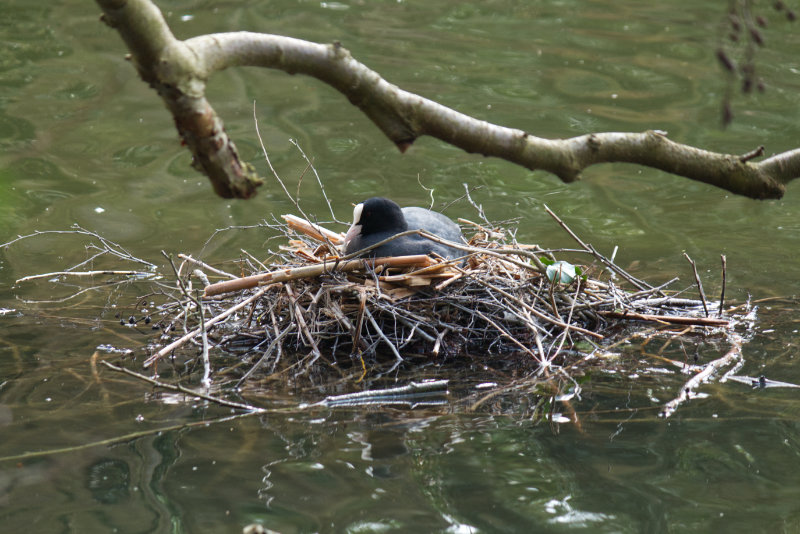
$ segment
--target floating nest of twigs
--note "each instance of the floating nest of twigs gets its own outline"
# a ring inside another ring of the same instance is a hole
[[[242,260],[242,271],[252,273],[244,277],[233,276],[182,254],[183,263],[176,267],[180,291],[160,308],[161,335],[151,346],[145,368],[176,355],[193,358],[210,350],[224,356],[211,362],[215,375],[240,384],[274,374],[304,375],[348,368],[366,376],[371,370],[393,368],[422,355],[426,360],[453,361],[466,357],[488,366],[513,366],[525,375],[546,373],[604,351],[609,343],[644,325],[659,325],[672,334],[725,334],[733,330],[731,316],[721,316],[722,303],[691,299],[668,289],[670,283],[654,287],[632,276],[581,240],[551,212],[555,219],[580,245],[570,253],[582,253],[587,260],[582,267],[558,260],[553,252],[516,242],[513,231],[460,219],[470,238],[462,258],[450,261],[424,256],[375,259],[352,259],[340,254],[341,235],[294,216],[284,216],[285,223],[275,224],[286,236],[271,266],[260,265],[252,256]],[[208,283],[206,276],[227,278],[215,283]],[[190,288],[204,285],[203,295]]]
[[[246,251],[236,264],[239,277],[181,253],[171,276],[100,235],[79,227],[66,231],[35,232],[0,245],[3,250],[22,240],[70,234],[90,241],[85,246],[91,257],[64,271],[31,275],[17,280],[17,285],[44,280],[73,292],[64,298],[20,301],[32,307],[55,305],[94,290],[106,290],[117,299],[121,285],[148,286],[132,307],[133,314],[117,312],[117,320],[131,327],[146,324],[159,332],[146,345],[145,368],[157,368],[159,380],[135,372],[142,362],[127,349],[97,347],[129,368],[119,367],[105,360],[104,364],[187,398],[200,398],[260,414],[266,410],[225,397],[260,396],[285,386],[298,388],[311,407],[375,404],[449,405],[448,393],[460,389],[470,410],[506,392],[521,392],[520,402],[505,403],[506,409],[517,414],[520,404],[533,400],[533,413],[541,413],[548,399],[565,400],[564,390],[578,391],[576,377],[587,365],[624,367],[624,361],[604,356],[616,355],[616,347],[638,338],[643,345],[664,338],[658,357],[677,371],[691,375],[661,413],[668,416],[706,380],[741,361],[741,347],[752,331],[755,309],[746,304],[724,309],[725,263],[721,295],[715,303],[706,299],[696,269],[694,284],[677,292],[671,287],[678,278],[656,287],[632,276],[579,238],[556,215],[547,211],[578,245],[574,249],[548,250],[516,242],[513,227],[459,220],[470,242],[458,246],[464,255],[452,261],[424,256],[370,259],[351,258],[340,254],[342,235],[290,215],[270,226],[283,241],[267,266]],[[685,354],[677,361],[659,355],[674,340],[693,342],[728,348],[723,356],[704,363]],[[120,264],[134,264],[141,270],[118,270]]]

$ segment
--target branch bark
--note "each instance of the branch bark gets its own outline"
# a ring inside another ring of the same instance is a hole
[[[204,96],[206,78],[201,73],[199,60],[190,47],[173,36],[159,9],[148,0],[96,0],[103,11],[102,21],[117,30],[129,49],[129,56],[143,81],[147,82],[161,97],[171,113],[180,136],[193,155],[193,166],[209,178],[216,193],[223,198],[248,198],[254,195],[257,187],[263,183],[251,165],[241,161],[234,143],[225,132],[223,123]]]
[[[472,153],[498,157],[533,170],[546,170],[568,183],[578,179],[585,168],[598,163],[622,162],[639,164],[719,187],[733,193],[759,199],[783,197],[787,183],[800,176],[800,148],[757,162],[753,161],[753,154],[739,155],[715,153],[670,141],[665,132],[651,131],[636,133],[594,133],[567,139],[543,139],[522,131],[479,120],[397,87],[355,59],[338,43],[325,45],[282,36],[243,32],[203,35],[180,42],[174,38],[157,8],[148,0],[96,0],[105,12],[105,20],[118,30],[127,44],[141,77],[157,90],[174,116],[180,133],[192,151],[197,164],[211,179],[216,191],[223,196],[250,196],[256,189],[251,168],[239,161],[234,145],[224,132],[221,122],[203,96],[205,81],[215,72],[233,66],[259,66],[312,76],[337,89],[372,120],[402,152],[421,136],[429,135]],[[220,175],[233,181],[228,185],[217,181]]]

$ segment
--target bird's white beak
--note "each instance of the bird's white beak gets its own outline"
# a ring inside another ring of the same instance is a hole
[[[353,214],[353,222],[351,226],[348,230],[345,236],[345,245],[349,244],[354,238],[360,234],[361,230],[360,220],[363,208],[363,203],[359,203],[354,207]]]

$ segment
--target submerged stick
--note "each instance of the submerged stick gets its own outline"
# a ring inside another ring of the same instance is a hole
[[[64,271],[45,273],[26,276],[15,281],[15,284],[22,282],[44,278],[50,278],[60,276],[74,276],[79,277],[83,276],[90,277],[101,275],[117,275],[134,277],[139,278],[151,278],[159,275],[155,272],[128,271],[114,270],[96,270],[94,271]]]
[[[179,385],[171,384],[159,381],[123,367],[117,366],[102,359],[100,363],[112,370],[131,376],[160,388],[182,393],[188,395],[212,402],[219,405],[250,412],[261,413],[267,411],[262,408],[246,404],[236,402],[216,397]]]
[[[726,255],[722,254],[721,256],[722,272],[722,285],[719,305],[718,314],[721,317],[723,313],[724,301],[726,288],[727,270],[727,264]]]
[[[211,382],[210,378],[211,374],[211,367],[209,355],[209,350],[208,333],[204,326],[205,324],[205,316],[203,303],[197,290],[198,296],[193,300],[197,303],[200,317],[200,322],[202,345],[202,356],[204,367],[204,373],[200,383],[208,390],[211,388]]]
[[[300,408],[354,406],[369,404],[386,404],[401,401],[407,402],[423,396],[438,395],[447,395],[449,379],[442,379],[417,382],[412,382],[408,385],[391,388],[331,396],[327,397],[321,401],[307,405],[301,405]]]
[[[207,427],[213,424],[227,422],[244,417],[248,417],[262,412],[247,412],[219,418],[211,420],[205,419],[133,432],[91,442],[87,442],[71,446],[41,450],[29,451],[14,455],[0,457],[0,462],[14,461],[18,463],[36,458],[48,457],[68,453],[72,454],[97,447],[104,447],[109,448],[115,445],[126,443],[130,443],[147,436],[161,435],[171,431],[182,430],[199,427]]]
[[[725,355],[707,364],[703,369],[684,384],[680,395],[665,405],[659,416],[666,418],[671,416],[683,402],[689,400],[691,394],[699,385],[710,377],[714,372],[731,363],[735,360],[741,357],[741,350],[742,338],[736,334],[731,334],[732,346]]]

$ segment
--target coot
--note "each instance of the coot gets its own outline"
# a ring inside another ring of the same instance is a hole
[[[386,198],[373,197],[355,206],[353,214],[353,223],[345,236],[345,253],[349,254],[370,246],[399,233],[412,229],[422,229],[444,239],[459,243],[464,242],[459,226],[443,214],[419,207],[400,208],[396,203]],[[432,241],[420,235],[413,234],[399,237],[364,254],[373,257],[396,256],[427,254],[435,253],[443,257],[451,259],[465,254],[458,249]]]

